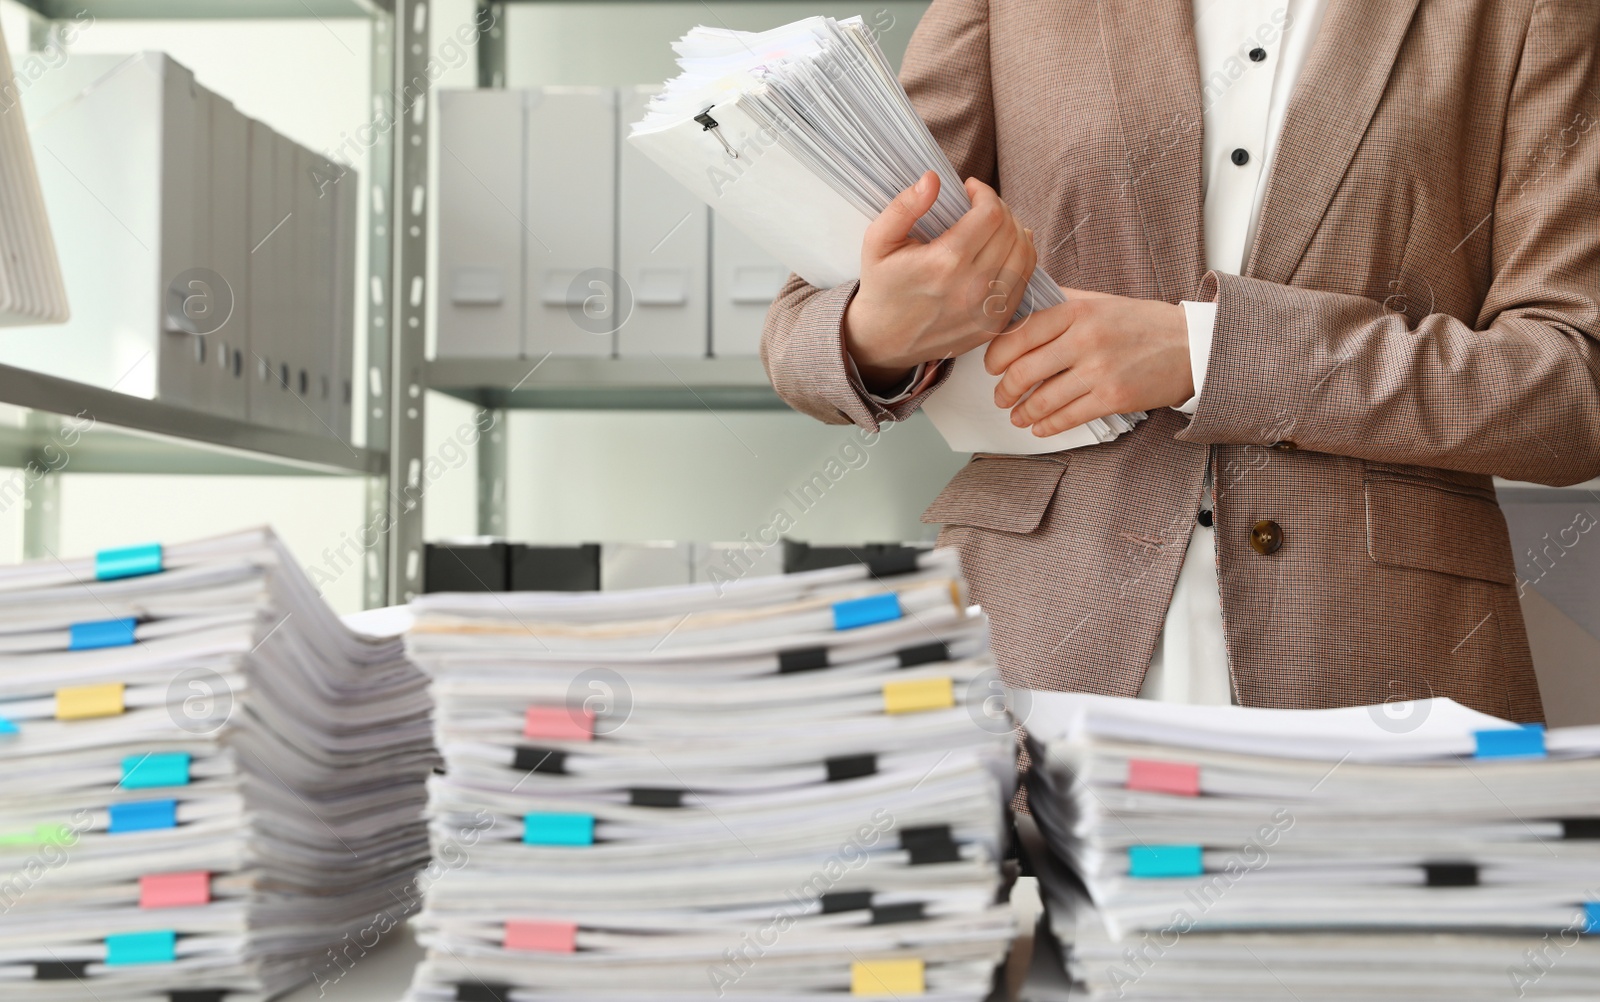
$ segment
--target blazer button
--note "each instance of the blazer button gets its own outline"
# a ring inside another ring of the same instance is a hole
[[[1279,524],[1271,520],[1262,520],[1253,525],[1250,536],[1250,545],[1258,554],[1269,555],[1275,552],[1281,547],[1283,540],[1283,533]]]
[[[1286,439],[1272,443],[1270,447],[1276,450],[1285,452],[1297,450],[1298,446],[1297,443],[1291,439]]]

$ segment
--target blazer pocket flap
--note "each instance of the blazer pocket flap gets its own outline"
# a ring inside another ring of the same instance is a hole
[[[1037,459],[1017,457],[988,457],[980,455],[971,460],[951,480],[922,514],[921,521],[927,523],[966,525],[1015,533],[1030,533],[1039,526],[1067,466],[1062,459]]]
[[[1495,500],[1480,495],[1412,481],[1373,479],[1365,484],[1369,557],[1378,562],[1509,584],[1515,583],[1514,560],[1504,516]]]

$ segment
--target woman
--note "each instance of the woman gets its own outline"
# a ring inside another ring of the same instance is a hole
[[[962,553],[974,596],[993,617],[995,651],[1008,681],[1036,687],[1276,707],[1321,707],[1443,696],[1519,722],[1543,718],[1518,601],[1512,552],[1490,477],[1566,485],[1600,476],[1600,4],[1590,0],[934,0],[908,48],[901,80],[966,184],[974,208],[941,239],[925,246],[906,234],[938,192],[932,176],[902,194],[866,234],[860,282],[822,291],[791,277],[768,317],[762,353],[775,388],[794,407],[829,423],[905,420],[946,375],[943,360],[980,345],[1015,423],[1049,435],[1109,413],[1148,410],[1149,419],[1111,443],[1036,457],[976,455],[924,513]],[[989,316],[1009,317],[1035,262],[1068,291],[1070,301],[995,335]]]

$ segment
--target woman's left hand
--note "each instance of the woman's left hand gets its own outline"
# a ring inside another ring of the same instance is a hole
[[[1069,302],[1032,314],[992,340],[985,353],[985,366],[990,375],[1004,374],[994,394],[997,406],[1012,409],[1012,422],[1043,438],[1111,414],[1182,405],[1194,394],[1185,312],[1181,305],[1065,289]],[[1023,400],[1030,387],[1043,383]]]

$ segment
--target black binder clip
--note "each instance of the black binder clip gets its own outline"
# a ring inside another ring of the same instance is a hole
[[[712,118],[708,110],[694,116],[694,120],[703,126],[703,131],[711,131],[715,136],[727,154],[732,159],[738,159],[739,155],[738,151],[732,148],[720,131],[719,124],[716,120]]]

